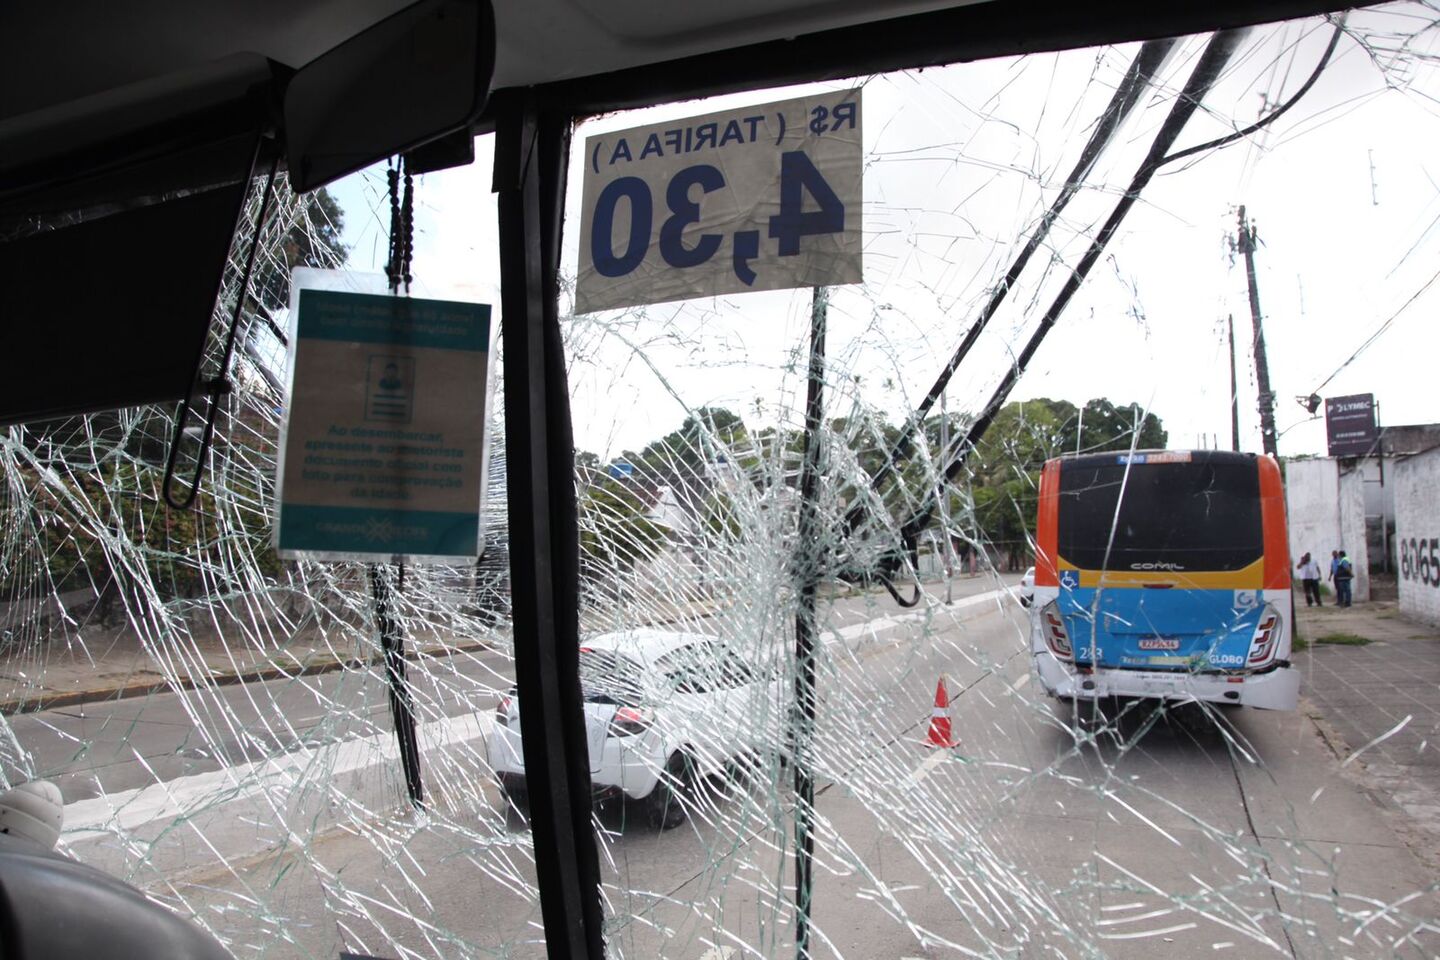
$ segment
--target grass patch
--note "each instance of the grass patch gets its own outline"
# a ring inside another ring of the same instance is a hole
[[[1349,633],[1338,632],[1320,636],[1314,642],[1318,644],[1329,644],[1355,646],[1363,646],[1373,642],[1368,638]]]
[[[1292,651],[1300,651],[1307,650],[1318,644],[1326,644],[1356,646],[1369,645],[1372,641],[1368,638],[1348,633],[1331,633],[1320,636],[1313,640],[1301,636],[1297,630],[1292,636]]]

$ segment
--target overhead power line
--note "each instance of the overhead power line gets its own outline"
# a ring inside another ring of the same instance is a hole
[[[1372,333],[1366,339],[1350,356],[1317,387],[1312,392],[1311,396],[1318,396],[1321,390],[1382,336],[1390,328],[1394,321],[1434,284],[1440,279],[1440,271],[1438,271],[1428,280]]]

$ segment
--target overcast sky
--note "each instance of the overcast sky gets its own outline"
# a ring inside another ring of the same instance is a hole
[[[1233,313],[1239,352],[1242,449],[1260,449],[1244,263],[1231,252],[1238,204],[1246,204],[1263,242],[1255,259],[1283,454],[1324,453],[1324,431],[1293,398],[1311,393],[1393,315],[1389,330],[1319,392],[1324,396],[1374,392],[1387,424],[1440,421],[1438,310],[1440,257],[1440,50],[1426,7],[1409,5],[1351,14],[1350,28],[1370,42],[1343,37],[1331,66],[1297,107],[1253,140],[1170,167],[1154,180],[1026,373],[1013,396],[1139,401],[1164,419],[1173,447],[1229,442],[1229,375],[1223,323]],[[1130,45],[855,79],[864,89],[866,282],[835,290],[831,314],[831,416],[844,415],[856,401],[878,407],[897,421],[926,389],[1064,179],[1137,47]],[[738,295],[568,319],[578,444],[605,456],[639,446],[678,426],[688,409],[711,403],[731,406],[755,426],[797,420],[810,293],[802,290]],[[1047,255],[1037,257],[948,393],[951,411],[978,410],[1129,179],[1204,44],[1195,37],[1177,47],[1152,93],[1116,139],[1053,235]],[[491,138],[484,137],[474,167],[421,177],[417,190],[415,271],[429,289],[498,303],[495,202],[490,191]],[[1256,29],[1181,140],[1182,147],[1244,126],[1298,89],[1318,60],[1333,28],[1321,19]],[[355,269],[381,269],[389,216],[382,169],[337,184]],[[804,87],[657,108],[589,122],[575,137],[776,99],[822,88]],[[572,164],[563,270],[574,279],[581,189],[579,160]]]

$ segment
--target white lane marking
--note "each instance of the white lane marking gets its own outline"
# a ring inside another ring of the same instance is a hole
[[[876,634],[882,630],[925,619],[933,615],[937,616],[988,603],[1010,595],[1010,590],[1001,588],[958,600],[947,606],[938,606],[932,609],[919,610],[911,613],[879,617],[830,631],[830,641],[841,640],[853,640],[864,636]]]
[[[1198,924],[1194,922],[1182,924],[1161,929],[1118,934],[1100,934],[1100,939],[1111,940],[1125,940],[1149,938],[1182,932],[1196,928]]]
[[[294,751],[279,756],[179,778],[65,805],[63,836],[70,843],[107,835],[113,829],[133,830],[154,821],[177,819],[214,804],[252,797],[270,788],[290,788],[308,782],[315,783],[317,772],[323,781],[332,782],[342,775],[380,763],[398,761],[399,751],[393,731]],[[435,749],[484,737],[495,724],[492,712],[480,712],[421,723],[416,730],[424,749]]]
[[[1019,690],[1025,686],[1031,679],[1031,674],[1026,673],[1011,685],[1013,690]]]
[[[918,783],[928,776],[932,770],[949,757],[948,751],[939,748],[935,753],[920,764],[910,775],[907,779],[907,785],[913,785]]]

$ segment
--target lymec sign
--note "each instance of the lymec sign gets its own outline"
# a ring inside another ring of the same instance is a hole
[[[1372,394],[1363,394],[1326,399],[1327,451],[1331,457],[1348,457],[1363,456],[1375,453],[1378,437],[1374,409],[1374,399]]]
[[[862,171],[861,91],[856,89],[739,109],[591,137],[586,140],[577,306],[580,312],[748,291],[861,282]]]

